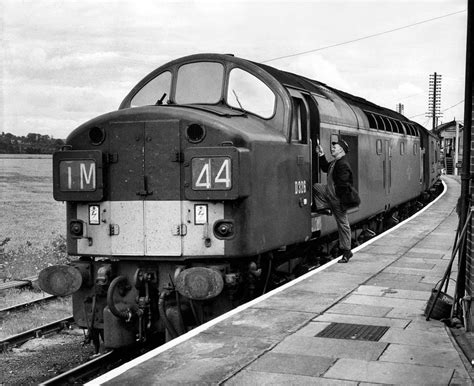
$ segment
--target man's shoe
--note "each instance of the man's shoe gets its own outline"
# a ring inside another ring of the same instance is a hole
[[[353,256],[353,252],[352,254],[351,250],[346,250],[345,252],[344,250],[343,256],[347,258],[348,259],[349,259]]]
[[[354,254],[350,251],[352,250],[345,250],[342,257],[338,262],[339,263],[347,263],[353,255]]]
[[[320,209],[316,210],[316,212],[317,214],[330,216],[332,215],[332,211],[328,208],[323,208],[325,209]]]

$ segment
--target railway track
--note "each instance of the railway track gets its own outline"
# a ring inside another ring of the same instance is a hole
[[[4,352],[11,348],[22,344],[26,342],[31,339],[39,337],[50,333],[59,331],[70,326],[73,322],[73,316],[68,317],[64,318],[23,332],[6,338],[7,339],[0,340],[0,352]]]
[[[26,309],[30,307],[35,306],[46,304],[58,298],[54,295],[49,295],[42,298],[31,301],[26,302],[11,306],[0,309],[0,316],[10,312],[14,312]]]
[[[89,361],[82,364],[42,383],[39,385],[54,385],[77,384],[82,384],[123,364],[157,347],[155,344],[149,344],[145,346],[139,345],[122,349],[118,349],[109,351],[93,358]]]
[[[46,334],[61,330],[69,325],[73,322],[72,316],[70,316],[44,325],[33,328],[15,335],[10,336],[0,341],[0,352],[7,351],[10,347],[14,347],[22,344],[31,339],[42,336]],[[59,298],[53,295],[48,295],[41,298],[21,303],[6,307],[0,309],[0,320],[8,315],[10,316],[15,313],[25,311],[35,306],[41,306],[49,303]],[[3,283],[7,285],[1,289],[18,288],[17,281]],[[23,282],[28,282],[26,278]]]
[[[33,287],[33,283],[35,283],[36,282],[38,277],[37,276],[33,276],[23,279],[18,279],[12,280],[2,283],[0,283],[0,291],[1,291],[14,288],[18,288]]]
[[[112,350],[94,358],[89,361],[63,373],[40,384],[41,385],[54,385],[75,384],[87,378],[95,377],[98,372],[102,370],[107,371],[113,366],[113,364],[120,360],[117,351]]]

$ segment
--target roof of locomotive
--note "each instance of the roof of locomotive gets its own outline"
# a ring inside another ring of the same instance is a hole
[[[365,99],[331,87],[321,82],[292,73],[277,69],[273,67],[260,63],[252,62],[269,73],[283,84],[293,87],[295,87],[319,94],[327,95],[324,89],[328,89],[336,94],[347,103],[359,107],[360,109],[384,115],[403,121],[408,121],[408,119],[403,115],[392,110],[375,104]]]

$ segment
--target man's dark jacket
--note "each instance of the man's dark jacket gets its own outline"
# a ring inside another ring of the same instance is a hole
[[[351,189],[350,189],[353,184],[353,176],[352,171],[346,156],[342,156],[339,160],[335,161],[334,170],[333,168],[332,176],[334,183],[336,195],[342,203],[349,199],[349,195],[351,194]],[[319,156],[319,164],[322,171],[326,173],[328,172],[330,163],[326,159],[325,155]]]

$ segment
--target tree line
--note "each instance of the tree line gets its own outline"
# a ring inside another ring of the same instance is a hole
[[[54,138],[48,135],[43,135],[35,133],[30,133],[25,136],[17,136],[10,133],[2,132],[0,136],[0,154],[51,154],[62,147],[66,142],[63,140]]]

